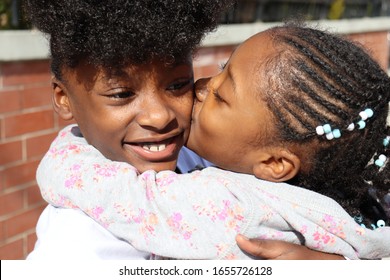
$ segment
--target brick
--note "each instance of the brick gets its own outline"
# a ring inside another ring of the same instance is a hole
[[[21,210],[23,208],[24,204],[24,192],[23,190],[19,190],[11,193],[0,195],[0,216],[3,215],[9,214],[15,211]]]
[[[36,170],[39,163],[39,161],[33,161],[31,162],[23,163],[19,165],[7,168],[3,170],[3,189],[8,188],[35,181]]]
[[[1,165],[0,168],[0,191],[1,193],[4,189],[4,172],[1,168]]]
[[[51,143],[57,135],[59,133],[55,132],[54,133],[50,133],[43,135],[26,139],[26,143],[27,159],[29,159],[33,157],[41,156],[41,157],[47,152],[49,148]]]
[[[35,244],[37,240],[37,237],[35,232],[33,233],[28,235],[27,238],[27,255],[24,257],[26,258],[29,253],[33,251]]]
[[[17,111],[21,109],[21,95],[19,90],[13,90],[11,91],[0,91],[0,101],[1,99],[0,106],[0,114],[10,112]]]
[[[365,47],[375,60],[380,64],[383,69],[387,71],[388,65],[389,49],[387,36],[387,32],[371,32],[369,33],[365,33],[361,34],[361,33],[347,35],[347,37],[351,39],[356,42],[360,43],[364,47]]]
[[[22,61],[6,63],[2,64],[3,87],[14,86],[19,86],[35,84],[41,84],[50,85],[51,77],[49,62],[47,59],[43,61]]]
[[[4,119],[0,114],[0,141],[5,138],[3,130],[4,124]]]
[[[19,240],[9,243],[4,244],[6,245],[0,246],[0,259],[3,260],[22,260],[24,259],[23,248],[23,239],[19,239]]]
[[[221,58],[227,61],[230,57],[233,52],[237,47],[237,45],[231,45],[229,46],[224,46],[218,47],[216,54],[216,56],[218,59],[222,59]]]
[[[43,198],[42,197],[39,189],[37,185],[35,184],[32,186],[27,188],[26,190],[27,200],[27,204],[28,206],[35,205],[45,205],[47,204]]]
[[[52,90],[50,86],[49,85],[47,86],[43,86],[26,88],[20,92],[22,97],[21,100],[22,101],[21,105],[23,109],[28,108],[45,106],[50,105],[52,104],[52,100],[51,98],[52,94]]]
[[[5,117],[4,122],[5,137],[10,137],[20,135],[31,132],[48,129],[54,127],[54,116],[52,110],[45,110],[31,113],[27,113],[13,116]]]
[[[26,231],[30,230],[34,230],[35,228],[40,215],[42,212],[45,206],[40,206],[38,207],[22,213],[9,219],[5,221],[5,238],[9,238],[18,234],[24,233]]]
[[[13,141],[15,142],[4,143],[0,144],[0,165],[4,165],[5,164],[14,162],[22,159],[22,142],[20,141]]]
[[[0,221],[0,245],[3,241],[4,239],[5,241],[5,223],[4,221]]]
[[[220,65],[216,64],[212,64],[214,65],[201,66],[201,67],[194,68],[194,74],[195,80],[200,79],[198,78],[209,77],[215,75],[220,72]]]

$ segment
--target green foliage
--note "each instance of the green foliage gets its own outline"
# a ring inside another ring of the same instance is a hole
[[[329,19],[334,20],[346,18],[356,18],[368,16],[379,16],[381,12],[381,3],[389,0],[368,1],[346,0],[321,1],[319,0],[279,0],[267,1],[245,0],[239,0],[236,8],[221,19],[221,23],[241,23],[259,21],[282,21],[292,17],[299,17],[303,20]],[[31,27],[24,15],[22,7],[23,0],[0,0],[0,30],[13,29],[27,29]]]
[[[328,16],[328,18],[333,20],[336,19],[340,19],[342,16],[344,12],[345,8],[345,1],[343,0],[334,0],[330,6]]]
[[[13,29],[28,29],[30,26],[26,20],[23,12],[22,5],[22,0],[0,0],[0,30]]]

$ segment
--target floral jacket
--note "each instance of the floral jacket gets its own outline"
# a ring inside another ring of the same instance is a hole
[[[338,203],[327,197],[309,190],[282,183],[273,183],[257,179],[253,176],[226,171],[211,167],[187,174],[177,174],[171,171],[156,172],[150,171],[139,174],[135,168],[126,163],[108,160],[96,149],[77,133],[78,126],[69,126],[61,131],[42,160],[37,171],[37,181],[44,199],[54,206],[81,209],[119,238],[128,241],[137,249],[148,252],[163,258],[192,259],[245,259],[249,257],[240,250],[235,241],[235,236],[239,233],[251,238],[275,239],[302,244],[316,250],[339,254],[351,259],[374,259],[390,256],[390,227],[379,227],[375,230],[362,227],[353,220]]]

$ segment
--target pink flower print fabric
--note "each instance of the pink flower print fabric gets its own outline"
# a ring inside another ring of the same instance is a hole
[[[47,201],[55,206],[69,208],[79,208],[119,238],[127,241],[139,250],[151,253],[162,258],[195,259],[245,259],[250,257],[240,250],[234,240],[238,232],[252,238],[276,239],[305,245],[310,248],[343,255],[351,259],[374,258],[390,256],[390,227],[359,230],[359,226],[334,200],[311,191],[282,183],[273,183],[257,179],[251,175],[235,173],[211,167],[188,174],[177,174],[171,171],[155,172],[150,170],[139,175],[136,169],[127,163],[108,160],[83,138],[73,133],[74,127],[70,126],[61,131],[48,152],[42,160],[37,171],[37,180],[43,196]]]

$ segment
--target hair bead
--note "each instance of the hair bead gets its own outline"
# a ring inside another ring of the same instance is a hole
[[[320,125],[316,127],[316,134],[320,136],[325,134],[326,138],[329,140],[336,139],[341,137],[341,130],[336,128],[332,130],[331,125],[329,124],[323,124],[325,125]],[[374,114],[373,110],[371,108],[367,108],[364,110],[359,112],[360,119],[356,124],[360,130],[365,128],[366,127],[366,123],[365,121],[373,116]],[[347,130],[352,132],[355,128],[355,123],[350,123],[346,129]],[[390,140],[389,136],[385,138],[384,143],[385,146],[389,144]]]
[[[363,121],[367,120],[368,118],[368,116],[366,112],[365,111],[361,111],[359,114],[359,115]]]
[[[384,227],[386,225],[384,220],[380,219],[382,220],[378,220],[377,223],[378,229],[380,227]]]
[[[359,115],[363,121],[367,120],[367,119],[372,117],[374,113],[372,109],[368,108],[364,109],[366,110],[360,112]]]
[[[348,131],[353,131],[355,127],[355,124],[353,123],[351,123],[347,128]]]
[[[375,162],[375,166],[376,165],[379,167],[383,167],[384,166],[384,162],[379,160],[378,158]]]
[[[332,131],[332,135],[333,133],[334,138],[340,138],[341,136],[341,131],[339,129],[335,129]]]
[[[383,141],[383,145],[386,147],[389,145],[390,141],[390,136],[386,136]]]
[[[358,128],[360,129],[364,129],[366,125],[365,121],[363,120],[361,120],[357,123],[359,127]]]
[[[325,124],[324,126],[323,124],[323,129],[325,134],[327,134],[331,132],[332,130],[331,131],[331,126],[329,124]]]
[[[335,137],[334,136],[332,132],[330,132],[326,134],[326,138],[329,140],[331,140]]]
[[[375,160],[375,165],[377,165],[379,167],[383,167],[387,159],[388,158],[384,155],[383,154],[379,155],[379,156],[377,160]]]
[[[323,127],[324,126],[318,126],[317,125],[316,130],[317,135],[323,135],[325,133]]]
[[[369,119],[370,118],[372,117],[374,113],[372,109],[368,108],[364,110],[364,111]]]

